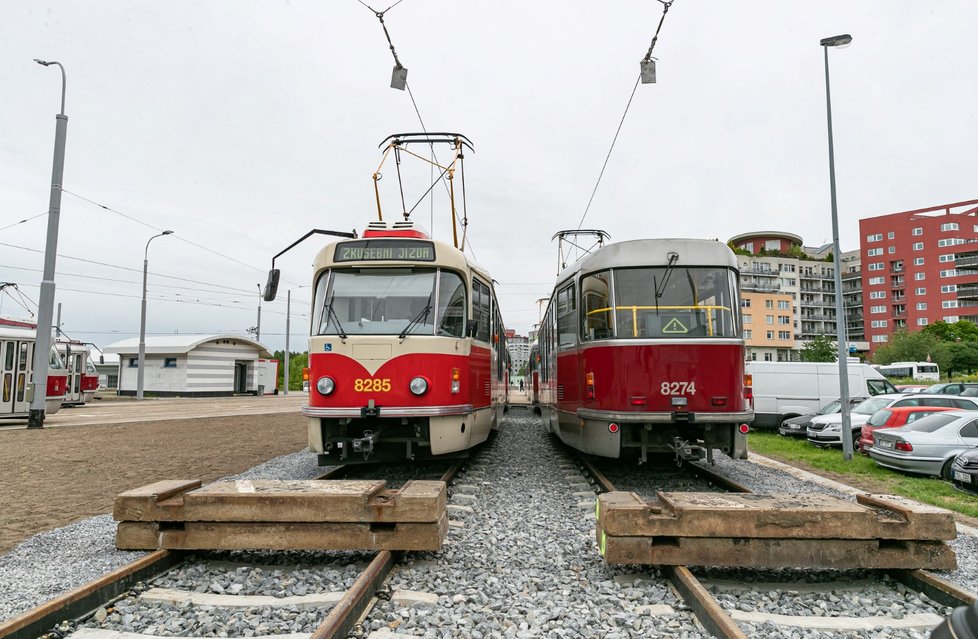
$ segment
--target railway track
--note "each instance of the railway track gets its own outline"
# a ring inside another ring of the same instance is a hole
[[[859,571],[722,569],[718,568],[690,570],[684,566],[665,570],[673,585],[686,599],[701,622],[714,636],[728,638],[775,636],[780,632],[794,632],[793,636],[809,636],[802,633],[830,632],[834,636],[868,636],[860,633],[876,631],[907,634],[884,634],[879,636],[926,636],[954,607],[972,604],[976,597],[926,570]],[[656,473],[648,468],[624,467],[609,460],[597,461],[580,455],[577,460],[604,493],[620,490],[636,492],[643,498],[652,499],[657,491],[708,491],[750,493],[749,488],[699,464],[686,464],[683,473],[674,467]],[[834,607],[847,599],[862,604],[863,615],[847,616]]]
[[[173,614],[147,634],[173,634],[187,628],[201,628],[200,636],[212,635],[215,625],[239,621],[247,636],[256,636],[253,630],[281,636],[285,627],[299,627],[298,634],[316,639],[346,636],[404,553],[381,551],[370,555],[363,553],[325,553],[321,552],[253,553],[238,551],[215,553],[159,550],[149,554],[90,583],[0,624],[0,639],[60,638],[70,634],[77,639],[118,637],[116,626],[138,617],[148,608],[169,608]],[[434,477],[449,484],[467,460],[458,460],[451,463],[440,462],[410,467],[387,483],[394,488],[411,479]],[[376,466],[341,466],[324,473],[319,479],[376,475]],[[200,606],[226,610],[218,622],[181,617],[180,610],[199,610]],[[270,587],[256,588],[255,583],[271,583]],[[355,574],[350,576],[350,567],[360,565]],[[249,612],[259,609],[263,611],[257,618]],[[308,612],[293,615],[294,609]]]

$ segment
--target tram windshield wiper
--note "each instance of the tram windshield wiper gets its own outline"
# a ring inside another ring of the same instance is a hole
[[[328,317],[335,323],[338,332],[339,337],[344,340],[347,338],[347,335],[341,324],[335,311],[331,300],[327,308]]]
[[[661,283],[661,287],[653,276],[655,288],[656,307],[658,305],[657,300],[662,297],[679,257],[679,254],[675,252],[670,252],[668,255],[668,260],[662,282]]]
[[[415,325],[425,322],[432,309],[432,305],[428,303],[409,323],[398,336],[402,341]]]

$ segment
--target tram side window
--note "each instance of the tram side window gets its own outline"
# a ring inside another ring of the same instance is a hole
[[[439,319],[437,335],[457,337],[464,337],[464,329],[466,317],[466,295],[464,283],[458,274],[450,271],[441,271],[439,287],[439,307],[437,315]]]
[[[576,314],[575,293],[573,283],[560,290],[557,295],[557,320],[558,342],[559,347],[573,346],[576,341]]]
[[[484,342],[488,342],[490,333],[491,301],[490,288],[479,280],[473,279],[473,317],[477,323],[477,328],[475,339]]]
[[[586,341],[613,337],[612,322],[612,312],[609,294],[609,285],[610,277],[609,272],[605,271],[586,276],[582,279],[581,286],[582,327],[581,336],[582,341]]]

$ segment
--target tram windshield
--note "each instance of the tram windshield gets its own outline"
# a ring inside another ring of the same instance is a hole
[[[338,268],[321,274],[316,288],[313,330],[320,335],[431,335],[463,337],[466,317],[466,289],[461,277],[455,272],[432,268]]]
[[[660,338],[675,339],[712,337],[717,338],[737,338],[741,337],[736,276],[730,269],[717,267],[690,267],[664,266],[612,270],[592,274],[583,278],[581,284],[583,317],[582,336],[584,340],[615,338]]]

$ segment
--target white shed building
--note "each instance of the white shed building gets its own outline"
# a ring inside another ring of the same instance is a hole
[[[271,354],[265,346],[252,339],[231,334],[208,335],[177,335],[153,336],[145,338],[145,352],[144,393],[156,396],[223,396],[237,394],[257,393],[261,385],[266,394],[274,392],[278,377],[268,372]],[[118,376],[118,394],[123,395],[136,395],[137,385],[139,340],[133,338],[111,344],[103,349],[106,354],[114,353],[119,355]]]

